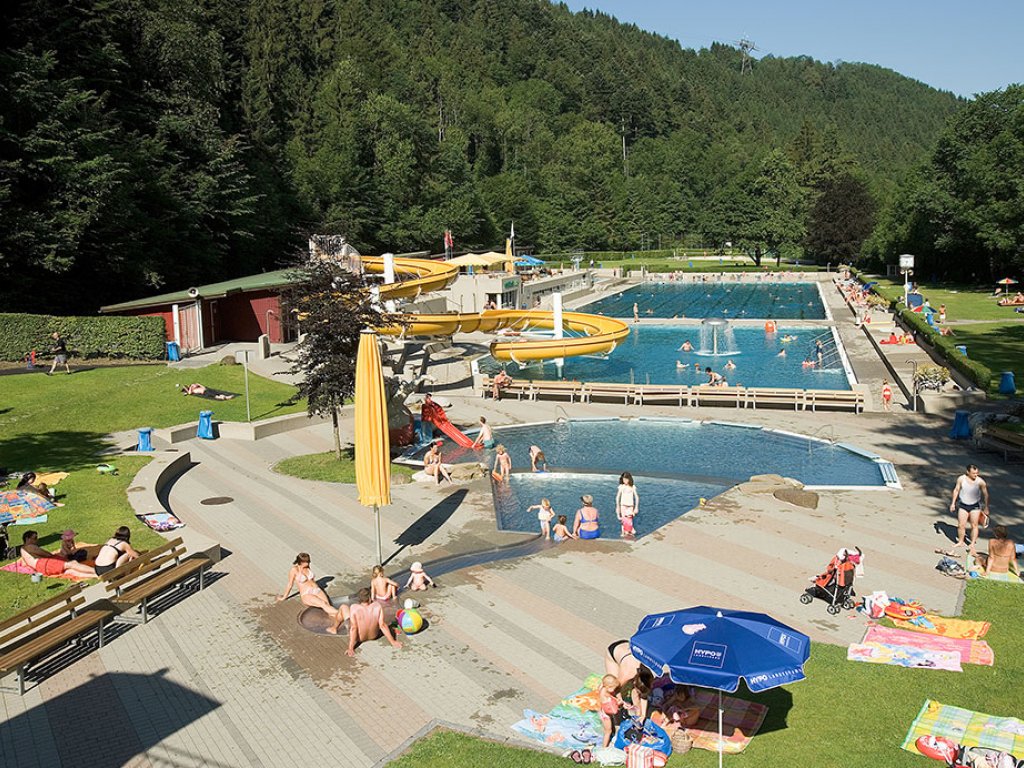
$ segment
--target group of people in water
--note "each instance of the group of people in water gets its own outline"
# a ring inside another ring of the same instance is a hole
[[[544,538],[559,543],[572,539],[593,540],[601,537],[600,514],[594,504],[593,494],[584,494],[580,497],[581,507],[576,511],[571,529],[568,524],[568,515],[556,515],[549,498],[542,498],[539,503],[526,508],[527,513],[536,510],[541,534]],[[639,495],[631,473],[625,471],[620,475],[615,502],[616,517],[620,528],[620,535],[625,538],[635,537],[636,533],[634,520],[639,513]],[[557,518],[556,522],[552,527],[551,522]]]

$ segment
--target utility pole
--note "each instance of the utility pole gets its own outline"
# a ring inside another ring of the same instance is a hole
[[[624,118],[620,118],[620,124],[622,139],[623,172],[626,178],[629,178],[628,158],[628,154],[626,138],[626,130]]]
[[[736,43],[741,52],[741,75],[752,73],[752,58],[749,52],[758,50],[753,41],[743,38]]]

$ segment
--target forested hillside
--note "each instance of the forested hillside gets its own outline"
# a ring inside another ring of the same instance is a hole
[[[107,302],[274,267],[301,245],[310,229],[343,233],[365,251],[439,249],[442,230],[453,229],[457,249],[497,244],[513,218],[519,238],[540,250],[630,248],[652,241],[699,243],[744,242],[760,255],[793,243],[841,257],[844,245],[814,243],[807,216],[828,215],[829,201],[857,199],[861,206],[848,237],[859,242],[870,231],[876,204],[928,156],[959,99],[878,67],[768,57],[741,76],[739,51],[721,44],[699,52],[600,14],[580,13],[540,0],[26,0],[8,3],[0,53],[0,293],[6,309],[88,310]]]

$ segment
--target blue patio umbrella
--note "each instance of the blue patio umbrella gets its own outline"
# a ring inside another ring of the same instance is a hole
[[[522,254],[515,262],[516,266],[529,266],[531,267],[542,266],[546,263],[544,261],[530,255]]]
[[[719,690],[719,765],[722,763],[722,724],[721,691],[736,692],[742,677],[752,692],[758,692],[804,679],[803,665],[809,658],[810,646],[809,637],[764,614],[720,609],[706,606],[646,616],[630,640],[632,655],[657,675],[667,673],[674,682]]]
[[[9,490],[0,492],[0,525],[22,521],[47,515],[49,511],[56,509],[55,505],[34,492],[23,490]]]

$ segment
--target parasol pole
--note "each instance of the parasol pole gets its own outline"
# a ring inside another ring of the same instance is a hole
[[[723,720],[722,697],[722,692],[720,688],[718,691],[718,721],[719,739],[718,746],[719,768],[722,768],[723,764]]]
[[[383,566],[382,547],[381,520],[380,521],[379,505],[374,504],[374,510],[376,542],[377,564]]]

